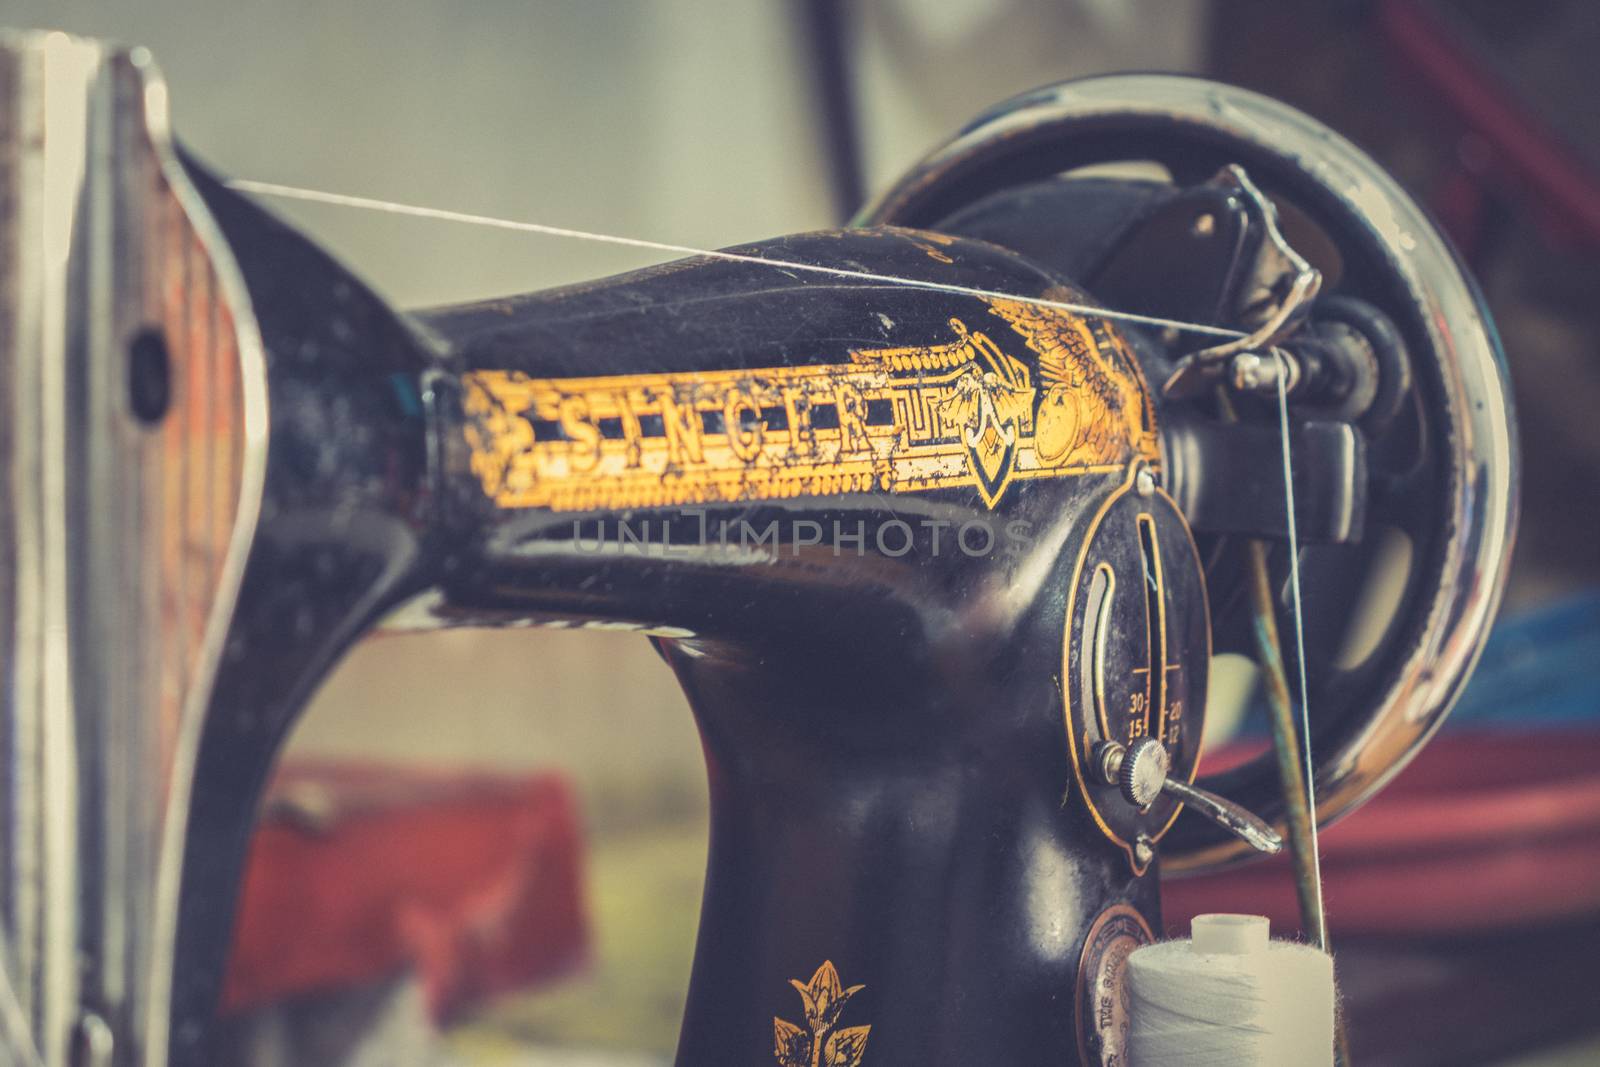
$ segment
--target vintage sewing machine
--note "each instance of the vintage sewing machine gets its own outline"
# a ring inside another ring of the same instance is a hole
[[[1119,963],[1159,930],[1156,872],[1217,866],[1275,846],[1285,797],[1270,757],[1196,780],[1211,655],[1255,649],[1245,545],[1266,542],[1272,604],[1292,635],[1278,386],[1286,391],[1320,819],[1339,818],[1383,785],[1436,729],[1470,670],[1498,600],[1514,526],[1517,452],[1504,365],[1475,289],[1425,215],[1360,151],[1302,114],[1252,93],[1178,76],[1111,77],[1041,89],[988,111],[842,230],[793,236],[565,289],[424,312],[395,312],[308,240],[174,146],[162,83],[144,52],[31,33],[0,46],[0,555],[4,1031],[13,1063],[202,1064],[254,807],[280,741],[329,667],[373,627],[626,625],[647,634],[684,684],[704,740],[714,823],[700,931],[677,1062],[685,1064],[1048,1064],[1117,1062]],[[1159,166],[1153,180],[1116,175],[1101,164]]]

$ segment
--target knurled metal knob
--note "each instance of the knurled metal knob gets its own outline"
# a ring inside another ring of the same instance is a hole
[[[1152,738],[1143,738],[1126,750],[1118,775],[1118,782],[1124,798],[1142,811],[1146,810],[1161,794],[1170,772],[1170,759],[1166,746]]]

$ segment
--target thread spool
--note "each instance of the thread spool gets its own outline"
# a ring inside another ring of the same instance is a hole
[[[1192,919],[1190,939],[1154,943],[1135,950],[1127,960],[1126,981],[1131,1016],[1127,1047],[1129,1067],[1239,1067],[1293,1065],[1331,1067],[1334,1061],[1335,988],[1332,957],[1310,946],[1269,938],[1269,919],[1258,915],[1201,915]]]

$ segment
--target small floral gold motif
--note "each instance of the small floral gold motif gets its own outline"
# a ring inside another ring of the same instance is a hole
[[[774,1017],[775,1056],[781,1067],[860,1067],[871,1027],[866,1025],[835,1029],[845,1003],[865,987],[861,984],[842,989],[838,974],[831,961],[824,961],[808,983],[790,980],[803,999],[805,1018],[811,1032],[781,1018]]]

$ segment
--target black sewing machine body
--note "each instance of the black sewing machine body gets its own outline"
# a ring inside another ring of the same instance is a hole
[[[1111,1063],[1125,1023],[1117,975],[1128,951],[1160,930],[1156,859],[1175,841],[1187,863],[1236,858],[1240,850],[1166,794],[1133,804],[1104,753],[1155,739],[1174,780],[1195,778],[1212,651],[1250,647],[1240,535],[1275,541],[1274,577],[1284,591],[1286,510],[1273,404],[1244,396],[1236,424],[1215,404],[1165,387],[1203,341],[1082,311],[1098,299],[1121,310],[1231,326],[1275,233],[1263,202],[1213,174],[1240,155],[1291,194],[1327,179],[1301,157],[1227,139],[1164,103],[1116,126],[1059,112],[1045,93],[976,126],[849,229],[786,237],[732,251],[773,263],[705,257],[546,293],[398,314],[305,238],[147,133],[140,110],[113,131],[151,184],[116,189],[100,210],[132,236],[104,251],[121,300],[104,344],[83,344],[85,395],[110,399],[130,496],[187,531],[196,580],[174,587],[165,531],[113,546],[151,577],[127,594],[148,621],[181,615],[193,624],[152,677],[170,726],[150,745],[179,784],[173,813],[143,801],[142,833],[179,833],[183,857],[116,906],[170,908],[172,953],[106,955],[102,927],[85,924],[80,1002],[122,1040],[116,1061],[203,1063],[253,814],[280,743],[329,667],[374,626],[624,626],[648,634],[685,687],[704,742],[712,802],[711,856],[678,1063]],[[1376,307],[1372,366],[1398,351],[1355,414],[1305,404],[1294,425],[1298,522],[1320,609],[1307,657],[1330,816],[1357,804],[1437,723],[1476,652],[1510,541],[1511,450],[1504,399],[1491,340],[1462,382],[1434,361],[1440,326],[1482,314],[1473,297],[1435,318],[1383,241],[1361,232],[1340,247],[1344,294]],[[1412,531],[1415,561],[1382,639],[1353,663],[1340,654],[1377,522]],[[1171,183],[1057,175],[1099,157],[1146,158],[1145,125],[1172,145]],[[1276,820],[1273,768],[1258,761],[1220,780],[1233,797]],[[216,491],[198,536],[170,472]],[[89,817],[84,848],[112,837],[126,813]],[[192,476],[191,448],[230,458]],[[123,62],[108,78],[141,86],[147,74]],[[1417,662],[1438,672],[1420,689]]]
[[[686,687],[704,739],[713,798],[712,854],[680,1061],[724,1063],[772,1046],[774,1016],[805,1019],[789,978],[809,979],[826,960],[859,993],[844,1016],[898,1058],[1024,1062],[1038,1050],[1076,1048],[1077,1021],[1070,1005],[1086,930],[1119,905],[1160,926],[1150,860],[1103,836],[1079,796],[1063,694],[1069,593],[1094,529],[1117,526],[1095,550],[1120,566],[1131,649],[1150,639],[1137,515],[1150,516],[1163,569],[1158,611],[1187,614],[1154,637],[1183,672],[1159,712],[1193,701],[1171,751],[1193,771],[1209,639],[1198,561],[1180,512],[1163,493],[1138,496],[1135,472],[1162,468],[1149,379],[1169,369],[1145,342],[1103,321],[974,297],[716,261],[679,264],[545,294],[397,317],[281,224],[197,174],[231,248],[261,250],[239,257],[264,340],[273,420],[262,516],[240,599],[261,605],[238,631],[253,653],[221,668],[214,707],[252,708],[247,720],[221,713],[202,739],[176,977],[203,1016],[226,959],[232,896],[259,792],[280,739],[337,648],[404,603],[412,625],[631,624],[649,632]],[[747,249],[750,254],[1072,301],[1086,297],[1020,256],[974,240],[882,228],[809,234]],[[1114,677],[1149,666],[1117,650]],[[1155,840],[1177,811],[1169,802],[1151,817]]]

